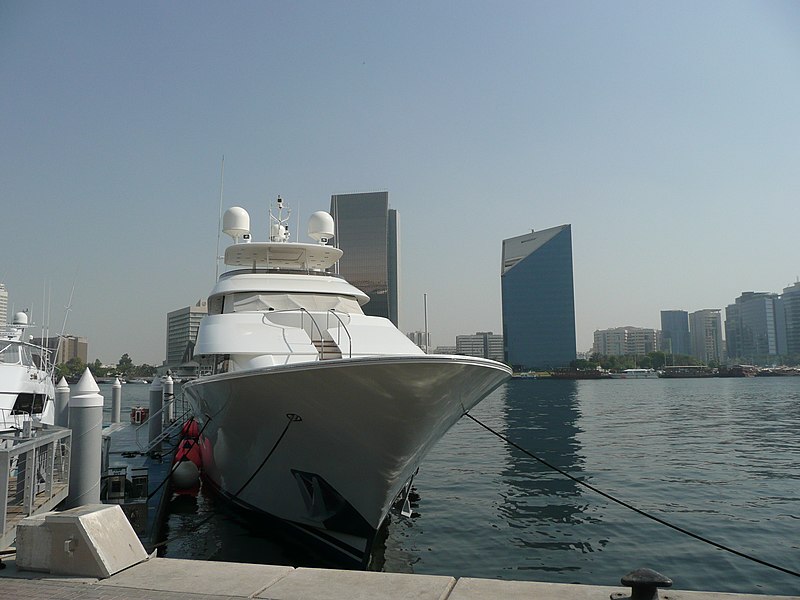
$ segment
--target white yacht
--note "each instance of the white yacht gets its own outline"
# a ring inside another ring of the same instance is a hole
[[[610,377],[614,379],[658,379],[658,372],[653,369],[637,368],[633,368],[631,369],[626,369],[621,372],[611,372]]]
[[[337,563],[366,568],[376,532],[395,503],[408,515],[412,479],[427,452],[464,413],[511,376],[509,367],[483,358],[425,354],[386,318],[366,316],[361,308],[369,299],[367,295],[330,271],[344,252],[326,243],[334,236],[333,219],[326,211],[312,214],[308,232],[315,243],[290,243],[279,197],[277,217],[271,213],[269,242],[250,242],[249,214],[239,206],[229,209],[223,217],[223,231],[235,240],[223,255],[229,270],[221,275],[208,299],[208,314],[200,323],[194,354],[201,366],[201,376],[182,387],[200,424],[204,476],[225,498],[257,515],[265,515],[335,554]]]
[[[24,421],[34,418],[48,424],[52,424],[54,415],[54,389],[52,374],[48,372],[47,350],[25,339],[25,330],[29,327],[28,316],[25,312],[19,312],[14,315],[12,324],[0,326],[0,431],[15,428],[21,428]]]

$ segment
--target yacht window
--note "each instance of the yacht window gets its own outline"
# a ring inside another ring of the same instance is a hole
[[[335,310],[342,313],[363,314],[358,301],[353,297],[330,294],[296,293],[236,293],[225,302],[225,309],[230,312],[279,311],[291,311],[303,309],[310,311],[322,311]]]
[[[16,344],[8,344],[0,350],[0,364],[19,364],[20,360],[19,356],[18,347]]]
[[[227,373],[230,367],[230,354],[225,354],[223,355],[215,355],[215,362],[213,370],[214,374]]]
[[[32,356],[30,347],[25,346],[20,347],[21,354],[22,364],[26,366],[35,366]]]

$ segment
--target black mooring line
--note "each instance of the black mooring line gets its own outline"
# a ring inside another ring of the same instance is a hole
[[[692,532],[649,513],[611,495],[588,483],[577,478],[520,446],[471,415],[466,411],[464,415],[503,441],[524,453],[531,458],[577,483],[608,499],[645,517],[691,537],[720,549],[757,563],[800,578],[800,572],[795,571],[769,562],[750,555],[719,543]]]

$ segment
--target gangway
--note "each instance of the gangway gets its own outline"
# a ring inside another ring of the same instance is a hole
[[[24,518],[52,510],[68,496],[72,432],[68,429],[26,421],[22,430],[0,431],[0,493],[2,500],[0,507],[0,549],[4,549],[13,544],[16,536],[16,525]]]

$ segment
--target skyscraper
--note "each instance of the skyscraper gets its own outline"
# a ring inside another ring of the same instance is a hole
[[[775,303],[777,299],[777,294],[762,292],[744,292],[733,303],[726,308],[725,330],[728,357],[739,362],[756,363],[768,356],[775,356],[778,352],[777,335],[775,313]]]
[[[692,355],[707,364],[713,361],[719,363],[723,359],[721,309],[706,309],[693,312],[689,315],[690,323],[690,332]]]
[[[683,310],[661,310],[661,317],[662,343],[662,350],[668,354],[677,355],[690,355],[691,351],[689,327],[688,312]]]
[[[501,279],[503,331],[505,362],[517,370],[542,370],[566,366],[576,358],[576,349],[571,225],[563,225],[503,240],[502,249],[502,270]]]
[[[345,253],[338,263],[340,274],[370,297],[370,301],[362,308],[366,315],[386,317],[398,327],[398,291],[399,283],[398,216],[396,211],[389,208],[388,192],[375,192],[333,195],[331,199],[331,211],[335,224],[335,235],[333,243]]]
[[[796,282],[791,286],[784,288],[782,293],[776,301],[776,327],[778,347],[778,354],[785,356],[800,355],[800,282]]]
[[[201,319],[208,313],[206,300],[199,300],[195,305],[176,310],[167,314],[166,353],[166,365],[176,367],[191,360]]]

